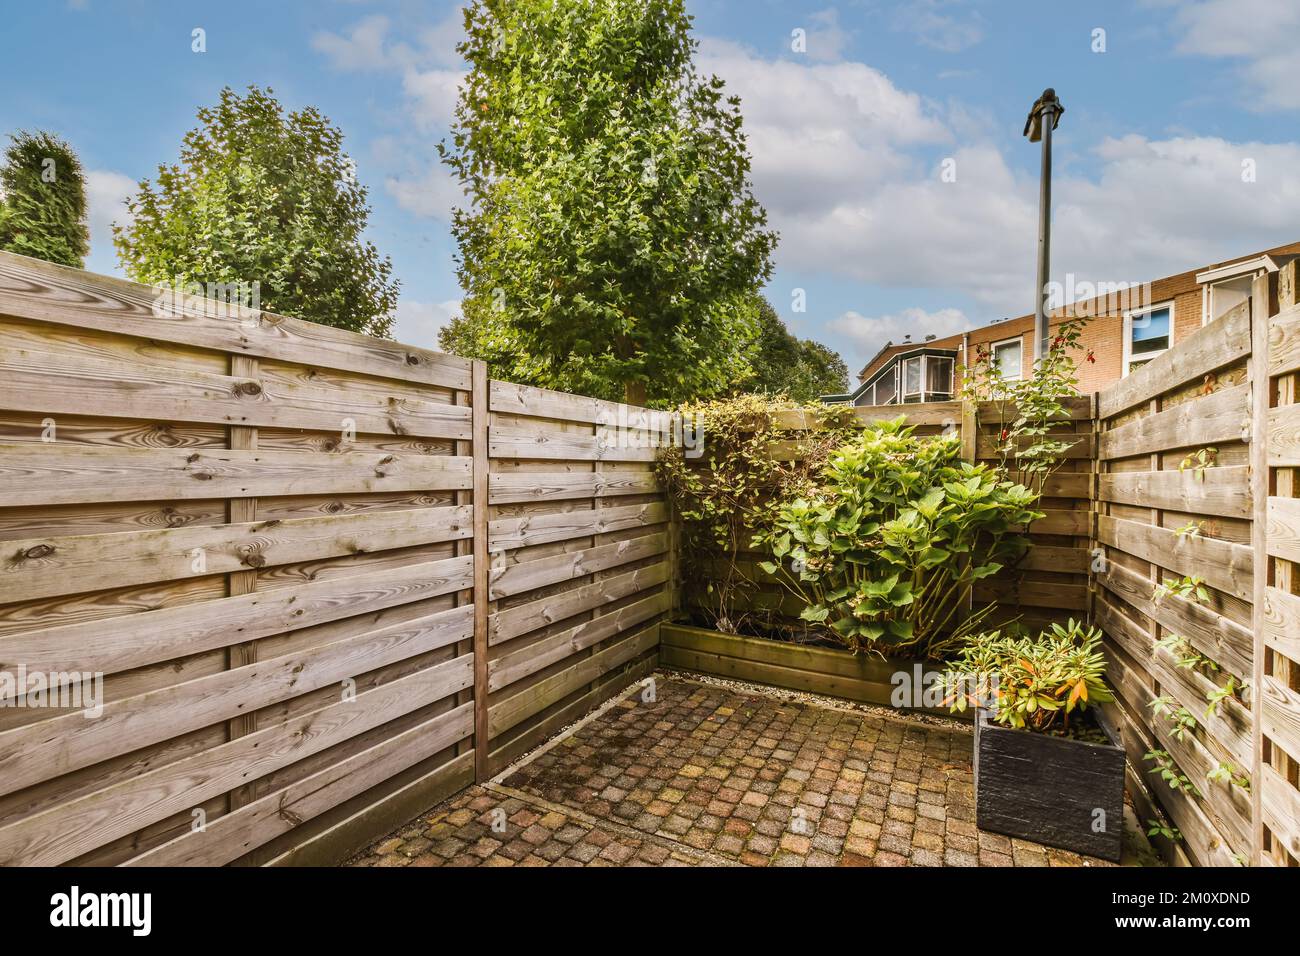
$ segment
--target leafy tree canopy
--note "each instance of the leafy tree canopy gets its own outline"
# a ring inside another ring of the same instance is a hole
[[[11,135],[0,171],[0,190],[4,194],[0,206],[0,249],[69,266],[80,268],[89,250],[89,237],[86,221],[85,177],[77,155],[67,143],[50,133],[39,131],[35,133],[19,132]]]
[[[147,283],[258,284],[261,309],[377,336],[390,334],[398,292],[390,260],[361,238],[368,219],[367,190],[356,181],[352,162],[342,151],[342,133],[313,107],[285,114],[271,90],[250,86],[245,96],[223,88],[218,105],[198,110],[199,126],[185,135],[179,165],[159,166],[156,184],[144,179],[128,204],[134,220],[114,227],[114,241],[121,261],[131,278]]]
[[[837,352],[811,339],[800,340],[790,333],[775,310],[766,299],[760,298],[758,304],[760,330],[757,351],[752,361],[754,377],[743,384],[744,390],[763,392],[770,395],[783,394],[795,402],[814,402],[825,395],[842,393],[848,390],[848,368]]]
[[[691,62],[696,46],[682,0],[608,0],[599,4],[537,0],[474,0],[465,8],[466,39],[459,48],[471,65],[458,101],[452,145],[439,148],[471,202],[453,216],[468,333],[461,343],[487,347],[473,355],[507,361],[513,379],[603,397],[666,403],[718,393],[746,375],[757,332],[755,292],[770,273],[775,234],[765,229],[766,214],[752,195],[739,100],[725,95],[722,80],[698,75]]]

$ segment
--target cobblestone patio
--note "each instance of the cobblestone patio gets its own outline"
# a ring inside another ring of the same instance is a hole
[[[928,724],[704,683],[658,672],[651,701],[639,686],[487,785],[472,787],[424,814],[348,863],[363,866],[521,865],[984,866],[1084,866],[1108,864],[1073,853],[977,830],[974,819],[970,732],[947,724]]]

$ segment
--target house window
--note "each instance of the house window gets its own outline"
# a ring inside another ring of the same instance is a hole
[[[949,358],[936,357],[932,356],[928,360],[926,390],[926,401],[945,401],[951,399],[953,388],[953,360]]]
[[[1172,302],[1126,313],[1124,319],[1123,358],[1123,373],[1126,375],[1167,351],[1173,343],[1174,311]]]
[[[1004,380],[1019,380],[1022,376],[1023,345],[1021,337],[993,343],[992,348],[992,362],[993,366]]]
[[[1206,311],[1203,315],[1203,324],[1208,324],[1222,317],[1234,308],[1250,298],[1254,275],[1245,275],[1211,284],[1208,288]]]
[[[885,376],[878,380],[874,385],[875,393],[875,405],[887,405],[895,402],[897,391],[897,365],[894,365]]]
[[[923,398],[923,356],[916,356],[905,360],[903,364],[903,401],[907,403],[921,402]]]

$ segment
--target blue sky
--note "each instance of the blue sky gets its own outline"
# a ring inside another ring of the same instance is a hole
[[[795,0],[688,0],[701,46],[698,62],[741,96],[754,157],[755,190],[782,236],[768,295],[795,332],[831,343],[855,369],[887,339],[953,331],[1032,310],[1038,153],[1020,134],[1028,107],[1045,86],[1055,86],[1067,110],[1057,135],[1053,278],[1139,282],[1300,238],[1300,60],[1291,49],[1300,29],[1300,5],[1293,0],[1160,0],[1080,3],[961,0],[802,2]],[[149,2],[145,0],[50,0],[8,6],[0,59],[0,132],[44,127],[71,141],[91,176],[92,250],[88,268],[120,273],[107,228],[136,181],[174,159],[199,106],[215,102],[221,86],[269,85],[289,107],[315,105],[341,127],[374,206],[369,237],[392,259],[403,286],[396,337],[427,346],[458,303],[447,214],[459,197],[432,147],[446,132],[462,64],[453,49],[462,28],[457,3],[434,0],[317,0],[313,2]],[[206,31],[206,53],[191,51],[193,29]],[[804,51],[791,49],[795,29],[807,35]],[[794,312],[795,290],[803,290],[807,311]]]

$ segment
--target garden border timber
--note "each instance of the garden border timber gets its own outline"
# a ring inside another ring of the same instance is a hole
[[[825,648],[722,633],[705,628],[666,622],[660,625],[660,665],[720,677],[881,706],[891,706],[898,675],[902,675],[912,683],[912,690],[924,690],[927,677],[940,672],[934,665],[918,661],[890,659],[833,648]],[[909,707],[903,710],[932,713],[969,721],[971,714],[950,714],[947,708]]]

